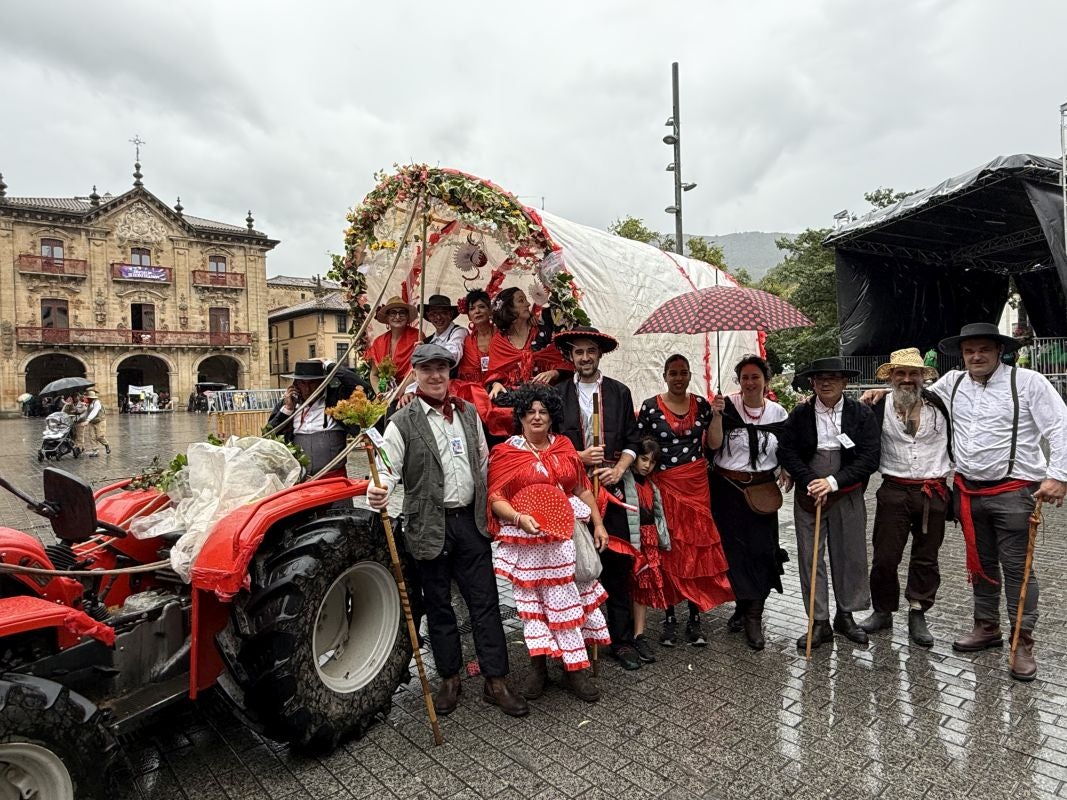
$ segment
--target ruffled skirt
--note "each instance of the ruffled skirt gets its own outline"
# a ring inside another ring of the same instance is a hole
[[[631,583],[631,594],[633,601],[647,607],[658,609],[666,609],[669,604],[667,599],[665,583],[662,568],[662,555],[659,545],[659,539],[657,527],[653,524],[640,526],[641,558],[635,560],[635,571]]]

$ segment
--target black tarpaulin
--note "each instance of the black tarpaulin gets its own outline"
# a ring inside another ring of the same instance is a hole
[[[971,322],[996,322],[1008,296],[1009,276],[1014,280],[1037,336],[1067,336],[1067,256],[1064,251],[1063,208],[1059,161],[1032,155],[1007,155],[873,213],[834,232],[824,243],[835,248],[839,321],[844,355],[882,354],[903,346],[927,347]]]

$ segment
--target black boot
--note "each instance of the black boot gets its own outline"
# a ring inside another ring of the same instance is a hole
[[[734,612],[727,621],[727,628],[729,632],[734,633],[742,632],[743,626],[743,617],[744,619],[743,605],[744,601],[738,600],[736,603]]]
[[[839,608],[834,619],[833,628],[836,632],[844,635],[853,642],[858,644],[865,645],[869,643],[867,632],[856,623],[852,613],[843,611]]]
[[[917,645],[924,647],[930,647],[934,644],[934,639],[927,625],[925,618],[925,614],[923,610],[913,609],[909,611],[909,634],[911,641]]]
[[[834,637],[834,633],[829,620],[815,620],[813,624],[811,649],[817,649],[821,644],[833,642]],[[807,647],[807,633],[798,638],[796,645],[798,650],[805,651]]]
[[[743,621],[743,628],[746,642],[751,649],[758,651],[764,649],[765,643],[762,628],[762,617],[765,603],[762,599],[753,601],[745,601],[745,607]]]

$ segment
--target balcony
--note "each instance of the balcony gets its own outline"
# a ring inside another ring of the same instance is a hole
[[[88,274],[88,262],[82,259],[58,258],[28,254],[19,254],[17,261],[17,267],[20,274],[55,275],[79,278],[86,278]]]
[[[201,270],[192,270],[192,286],[237,289],[245,289],[245,277],[244,273],[224,272],[216,272]]]
[[[151,265],[137,265],[117,262],[110,265],[111,276],[113,280],[169,284],[173,283],[173,268]]]
[[[16,328],[17,343],[27,345],[47,345],[56,344],[90,346],[188,347],[222,348],[227,347],[251,347],[251,333],[245,332],[183,331],[114,329],[68,328],[52,328],[20,326]]]

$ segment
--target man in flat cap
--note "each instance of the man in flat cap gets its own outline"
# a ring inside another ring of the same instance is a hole
[[[390,492],[400,480],[404,484],[403,529],[408,552],[414,557],[420,577],[436,667],[442,681],[433,701],[438,714],[446,715],[457,707],[461,690],[462,646],[450,592],[454,579],[469,609],[480,672],[486,677],[482,699],[514,717],[528,714],[527,702],[507,685],[509,665],[487,528],[487,475],[488,449],[475,408],[449,393],[449,373],[458,361],[448,349],[428,342],[416,346],[410,359],[417,383],[415,399],[392,414],[383,437],[382,488],[368,487],[367,497],[372,509],[385,510]]]

